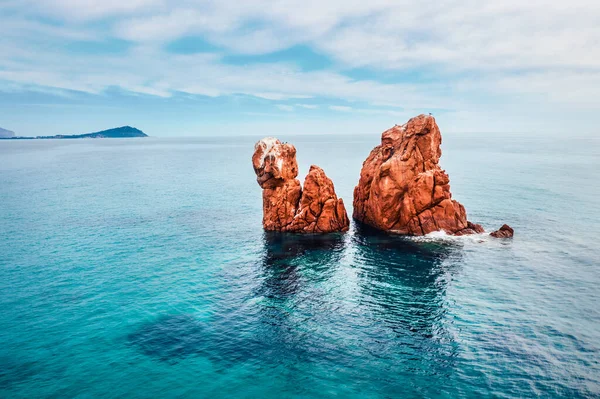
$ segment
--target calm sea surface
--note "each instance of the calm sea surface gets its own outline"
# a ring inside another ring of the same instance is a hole
[[[453,196],[465,205],[470,218],[490,231],[506,222],[516,229],[515,240],[494,240],[481,236],[457,238],[431,237],[407,240],[352,228],[348,233],[321,237],[266,234],[261,229],[261,191],[256,183],[250,159],[257,137],[212,139],[41,140],[0,142],[0,398],[174,398],[225,397],[261,398],[337,396],[341,398],[444,397],[600,397],[600,140],[535,138],[448,135],[444,136],[442,166],[450,173]],[[352,194],[363,161],[379,140],[378,133],[369,136],[279,137],[297,145],[301,179],[312,162],[324,168],[351,212]]]

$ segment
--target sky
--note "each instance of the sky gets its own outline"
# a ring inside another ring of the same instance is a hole
[[[421,113],[433,113],[443,132],[530,135],[559,134],[600,137],[597,121],[600,109],[600,2],[594,0],[546,1],[531,0],[477,1],[329,0],[221,0],[0,0],[0,127],[15,131],[18,135],[77,134],[126,125],[134,126],[153,136],[275,135],[280,134],[374,134]]]

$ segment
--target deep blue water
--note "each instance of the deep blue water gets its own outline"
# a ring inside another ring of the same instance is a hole
[[[464,204],[471,220],[482,224],[489,231],[506,222],[517,230],[514,240],[496,240],[483,237],[403,239],[352,228],[350,233],[320,237],[266,234],[261,229],[261,193],[249,161],[257,137],[218,139],[45,140],[0,142],[0,398],[61,398],[336,397],[386,398],[397,397],[600,397],[600,257],[597,241],[600,236],[600,140],[536,138],[445,135],[441,165],[449,172],[454,197]],[[349,137],[279,137],[296,144],[302,178],[312,162],[323,167],[351,212],[352,194],[362,162],[380,137],[376,135]]]

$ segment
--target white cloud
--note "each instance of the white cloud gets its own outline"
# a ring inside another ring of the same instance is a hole
[[[587,0],[574,0],[567,3],[547,0],[525,2],[514,0],[500,2],[469,0],[444,2],[426,1],[418,5],[406,0],[375,0],[367,2],[352,0],[307,1],[293,0],[274,2],[266,0],[249,0],[242,2],[207,0],[183,0],[175,6],[163,0],[51,0],[43,2],[25,1],[24,12],[31,14],[36,12],[69,21],[83,21],[110,17],[117,18],[113,32],[119,37],[139,42],[163,42],[191,34],[204,35],[208,40],[238,53],[253,54],[275,51],[297,44],[311,45],[328,54],[347,66],[371,66],[387,69],[407,68],[434,65],[450,69],[494,69],[564,67],[600,67],[599,31],[596,24],[600,15],[600,3]]]
[[[32,44],[53,39],[68,40],[91,41],[100,41],[102,39],[86,28],[74,28],[51,25],[31,20],[17,19],[9,19],[7,18],[2,21],[2,41],[6,42],[9,39],[21,39],[26,38]]]
[[[118,37],[129,40],[139,42],[166,42],[190,34],[224,34],[238,27],[239,22],[234,14],[222,13],[217,13],[212,9],[177,8],[164,13],[141,17],[125,18],[115,25],[115,33]]]
[[[27,85],[36,85],[66,90],[76,90],[89,93],[101,93],[108,88],[117,87],[134,92],[167,96],[180,92],[191,94],[214,96],[243,94],[273,100],[325,97],[340,98],[351,101],[385,101],[410,102],[413,106],[440,107],[443,103],[440,89],[431,84],[425,90],[409,84],[385,84],[370,80],[355,80],[331,71],[316,71],[304,72],[288,64],[227,65],[222,63],[219,55],[206,53],[186,55],[166,53],[151,46],[141,46],[133,49],[122,55],[87,55],[83,57],[71,57],[69,53],[61,53],[52,49],[39,48],[35,51],[21,50],[18,57],[8,57],[0,59],[0,79]]]
[[[37,12],[41,14],[63,20],[88,21],[112,16],[127,15],[137,13],[149,13],[159,11],[166,6],[166,0],[46,0],[42,1],[32,0],[22,0],[19,2],[14,2],[12,6],[14,8],[24,9],[29,13]]]
[[[408,7],[400,2],[392,9],[356,23],[347,24],[326,37],[322,37],[315,45],[346,65],[361,66],[372,66],[384,69],[401,69],[421,67],[437,67],[447,71],[468,70],[501,70],[523,68],[574,67],[600,67],[600,49],[597,44],[600,39],[600,30],[596,29],[597,20],[600,15],[600,6],[589,1],[576,1],[567,3],[542,1],[530,2],[505,1],[500,4],[476,1],[466,1],[437,4],[428,3],[419,7]]]
[[[345,112],[349,112],[353,110],[353,108],[348,106],[347,106],[331,105],[333,106],[329,106],[328,108],[335,111]]]
[[[64,20],[68,23],[110,18],[114,29],[112,33],[118,37],[142,43],[161,43],[191,34],[203,35],[206,39],[237,53],[258,54],[279,50],[298,44],[310,45],[339,61],[342,67],[367,66],[390,70],[426,67],[440,68],[444,71],[477,70],[500,70],[526,68],[600,68],[600,30],[597,25],[600,14],[600,3],[589,0],[574,0],[567,3],[548,0],[521,1],[509,0],[500,2],[473,0],[441,2],[430,0],[418,4],[405,0],[374,0],[367,2],[355,0],[302,1],[290,0],[274,2],[267,0],[247,0],[243,2],[208,0],[183,0],[174,5],[164,0],[50,0],[41,2],[31,1],[9,2],[7,7],[29,15],[36,13]]]
[[[403,111],[393,110],[378,108],[356,108],[348,106],[332,105],[328,107],[331,110],[341,112],[352,112],[353,114],[374,115],[382,115],[398,117],[406,117],[423,112],[422,110],[413,110]]]
[[[290,112],[294,110],[294,107],[289,105],[279,104],[277,104],[276,107],[281,110],[288,112]]]
[[[490,2],[474,0],[426,1],[417,5],[406,0],[371,0],[287,1],[249,0],[241,2],[206,0],[181,0],[175,6],[165,0],[51,0],[43,1],[21,0],[0,3],[0,14],[4,23],[0,46],[0,78],[11,85],[71,90],[100,94],[113,86],[135,93],[167,97],[179,92],[204,96],[247,95],[275,101],[291,99],[319,98],[325,104],[338,101],[353,106],[331,105],[329,110],[367,115],[398,116],[410,111],[437,108],[463,111],[485,107],[496,110],[532,105],[540,109],[567,112],[569,108],[599,109],[600,105],[600,32],[596,25],[600,17],[600,3],[587,0],[573,0],[567,3],[547,0]],[[233,54],[264,54],[304,44],[336,62],[330,69],[304,71],[290,62],[237,65],[223,63],[223,56]],[[107,41],[115,38],[127,40],[134,47],[118,55],[96,55],[74,56],[67,47],[70,41]],[[172,55],[164,50],[166,43],[190,35],[196,35],[223,49],[213,54]],[[345,73],[355,67],[364,67],[371,71],[370,79],[350,79]],[[279,105],[313,110],[313,104]],[[393,106],[404,110],[388,110]]]

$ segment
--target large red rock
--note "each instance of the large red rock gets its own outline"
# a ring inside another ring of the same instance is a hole
[[[434,231],[442,230],[449,234],[463,235],[484,232],[480,225],[468,222],[465,209],[460,203],[452,199],[448,175],[438,164],[441,154],[441,134],[434,117],[420,114],[401,126],[396,125],[382,133],[381,144],[373,149],[363,164],[359,182],[354,191],[354,219],[381,230],[407,235],[424,235]]]
[[[287,143],[282,143],[274,138],[265,138],[256,143],[252,161],[258,184],[263,188],[263,226],[265,230],[314,233],[324,233],[348,230],[349,220],[342,199],[338,199],[334,189],[333,183],[319,166],[312,165],[304,183],[303,190],[297,177],[298,171],[295,146]]]

